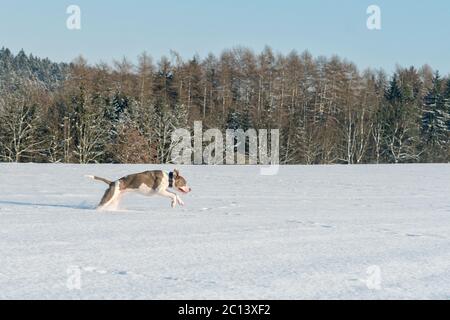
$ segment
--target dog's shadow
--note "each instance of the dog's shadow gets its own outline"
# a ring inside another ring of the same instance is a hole
[[[16,201],[4,201],[0,200],[0,206],[5,205],[19,206],[30,207],[38,207],[59,208],[67,209],[88,210],[94,210],[97,208],[84,202],[78,205],[53,204],[45,203],[20,202]]]

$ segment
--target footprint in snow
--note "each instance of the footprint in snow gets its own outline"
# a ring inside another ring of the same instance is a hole
[[[305,221],[293,220],[287,220],[288,223],[293,223],[300,224],[305,226],[309,226],[318,227],[329,229],[334,228],[334,226],[323,224],[311,221],[303,222]]]
[[[412,238],[416,238],[427,237],[443,239],[448,239],[445,237],[440,235],[432,234],[425,234],[409,233],[405,233],[397,232],[393,230],[387,229],[380,229],[376,231],[395,236],[404,236]]]
[[[83,271],[89,273],[94,273],[102,275],[107,275],[107,274],[123,276],[142,277],[144,276],[137,274],[136,273],[124,270],[116,270],[110,271],[91,266],[87,266],[89,267],[78,267]]]
[[[230,207],[236,207],[237,205],[237,203],[236,202],[232,202],[227,206],[228,205],[222,206],[221,206],[214,208],[207,207],[201,208],[201,211],[209,211],[214,209],[218,210],[216,209],[230,209]]]
[[[406,236],[411,237],[421,237],[424,235],[416,234],[406,234]]]
[[[100,270],[95,267],[85,267],[81,268],[83,271],[87,272],[103,274],[106,274],[109,273],[105,270],[101,270],[100,268]]]

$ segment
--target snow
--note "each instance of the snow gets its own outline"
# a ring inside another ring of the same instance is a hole
[[[187,206],[171,209],[169,199],[127,195],[122,210],[114,212],[98,212],[94,209],[107,185],[83,177],[88,174],[112,178],[151,169],[170,169],[174,167],[149,165],[84,165],[0,164],[0,299],[7,299],[332,299],[450,299],[450,165],[316,166],[282,166],[276,176],[262,176],[257,166],[188,166],[179,168],[194,191],[182,197]]]

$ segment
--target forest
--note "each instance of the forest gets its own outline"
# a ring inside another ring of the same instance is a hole
[[[74,163],[169,163],[171,150],[175,146],[170,134],[179,127],[192,130],[194,121],[202,121],[204,130],[209,128],[230,129],[280,129],[280,164],[359,164],[437,162],[450,162],[450,79],[428,65],[417,67],[398,67],[391,73],[378,69],[359,70],[355,64],[340,57],[314,57],[309,52],[281,54],[268,47],[257,53],[245,46],[225,50],[219,55],[195,56],[187,60],[174,52],[155,60],[145,51],[133,62],[127,58],[109,63],[91,64],[81,56],[69,63],[57,63],[28,54],[22,50],[16,54],[5,48],[0,49],[0,162]]]

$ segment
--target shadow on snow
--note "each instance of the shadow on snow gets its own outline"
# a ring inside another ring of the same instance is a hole
[[[0,201],[0,205],[12,205],[16,206],[39,207],[61,208],[72,209],[93,210],[96,208],[85,203],[84,203],[77,205],[52,204],[44,203],[32,203],[28,202],[8,201]]]

